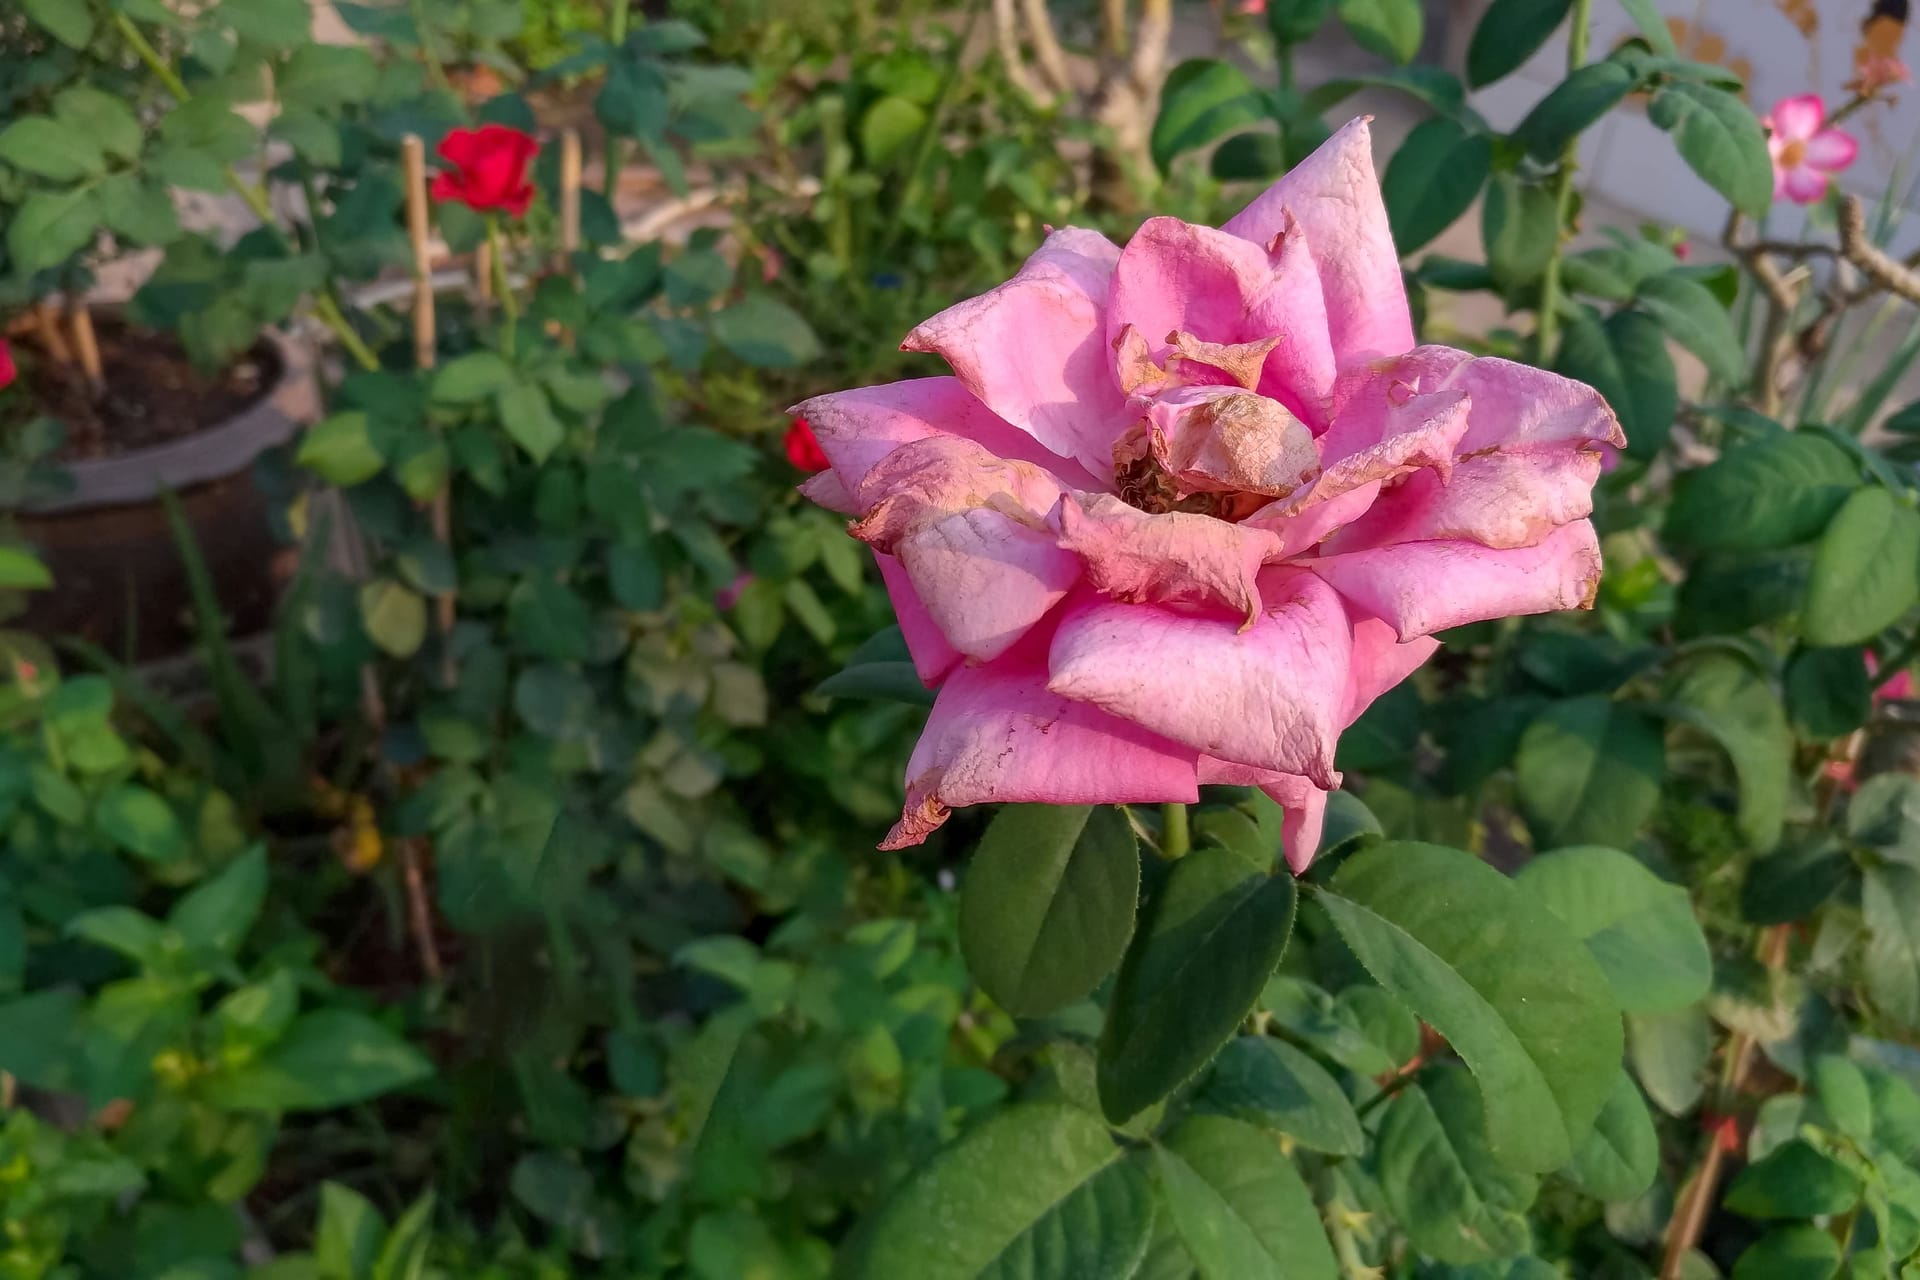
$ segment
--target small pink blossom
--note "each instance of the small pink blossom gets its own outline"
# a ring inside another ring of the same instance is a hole
[[[749,572],[741,572],[730,584],[716,593],[715,604],[723,612],[732,610],[738,603],[741,596],[754,580],[754,575]]]
[[[1844,130],[1823,128],[1825,116],[1821,98],[1814,93],[1779,100],[1764,122],[1769,130],[1768,144],[1775,171],[1775,200],[1784,197],[1802,205],[1816,202],[1825,196],[1830,175],[1845,169],[1854,162],[1858,148],[1856,140]]]
[[[1879,685],[1873,691],[1873,701],[1891,700],[1895,701],[1911,699],[1914,695],[1914,684],[1910,669],[1903,669]],[[1870,679],[1877,678],[1880,663],[1871,650],[1864,650],[1863,656],[1866,669]]]
[[[1316,850],[1340,732],[1437,649],[1435,633],[1473,621],[1591,605],[1602,569],[1590,503],[1605,446],[1625,443],[1614,415],[1593,389],[1526,365],[1415,343],[1403,282],[1374,171],[1366,121],[1354,121],[1220,229],[1152,217],[1123,249],[1089,229],[1054,230],[1011,281],[923,322],[903,345],[942,356],[955,374],[818,396],[801,406],[831,465],[802,486],[818,502],[856,517],[851,532],[873,546],[919,675],[940,693],[908,765],[906,809],[884,847],[919,843],[957,807],[988,802],[1099,803],[1193,802],[1204,783],[1260,786],[1284,808],[1287,861],[1300,870]]]
[[[1849,90],[1863,97],[1875,97],[1891,87],[1911,82],[1912,74],[1902,60],[1896,56],[1867,53],[1862,50],[1854,78],[1847,86]]]

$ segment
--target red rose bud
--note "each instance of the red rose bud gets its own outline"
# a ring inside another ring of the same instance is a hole
[[[437,173],[430,191],[435,201],[456,201],[482,212],[498,210],[517,218],[525,215],[535,193],[529,177],[530,164],[538,149],[537,140],[525,133],[503,125],[490,124],[477,129],[457,129],[450,131],[437,147],[438,155],[452,166]]]
[[[4,338],[0,338],[0,389],[3,389],[15,381],[17,376],[17,367],[11,352],[10,346]]]
[[[795,468],[811,473],[822,471],[829,467],[829,461],[805,419],[795,417],[784,438],[784,448],[787,459]]]

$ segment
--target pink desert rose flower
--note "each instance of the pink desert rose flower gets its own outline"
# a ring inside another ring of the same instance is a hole
[[[920,678],[940,692],[908,766],[906,809],[882,847],[917,844],[957,807],[990,802],[1101,803],[1193,802],[1206,783],[1259,786],[1284,807],[1288,863],[1303,869],[1318,844],[1339,732],[1436,650],[1435,632],[1477,620],[1590,605],[1602,568],[1589,513],[1603,446],[1624,442],[1614,415],[1596,392],[1552,373],[1414,341],[1401,274],[1374,172],[1366,121],[1356,120],[1220,229],[1153,217],[1122,248],[1088,229],[1056,229],[1011,281],[923,322],[903,345],[942,356],[955,374],[818,396],[801,406],[831,465],[803,487],[817,502],[856,517],[850,530],[874,548]]]
[[[1815,203],[1825,195],[1830,175],[1851,166],[1857,154],[1857,141],[1844,130],[1823,128],[1825,107],[1816,93],[1781,99],[1764,122],[1769,130],[1769,148],[1775,171],[1774,199],[1786,198],[1800,204]]]

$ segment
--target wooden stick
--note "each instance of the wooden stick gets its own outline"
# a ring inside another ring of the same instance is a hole
[[[56,363],[64,366],[73,364],[74,354],[60,328],[59,307],[54,301],[43,299],[35,304],[33,311],[39,339],[49,358]]]
[[[403,878],[410,923],[423,969],[429,981],[437,985],[444,980],[444,970],[435,939],[417,840],[412,837],[400,841]]]
[[[402,142],[409,235],[412,249],[415,282],[413,316],[417,367],[424,371],[434,368],[437,361],[435,299],[433,290],[429,238],[429,211],[423,143],[419,136],[409,135]],[[436,595],[436,614],[442,637],[442,679],[450,688],[457,676],[453,655],[453,633],[457,617],[454,593],[449,589]],[[441,545],[451,550],[450,482],[444,485],[432,500],[431,519],[435,535]]]
[[[413,323],[417,366],[422,369],[432,369],[436,362],[436,322],[431,277],[429,216],[423,142],[417,135],[407,135],[402,142],[408,229],[413,256],[414,282]]]
[[[561,270],[567,270],[580,242],[582,159],[580,134],[570,127],[563,132],[561,142],[560,181],[560,236]]]
[[[91,313],[83,299],[72,302],[70,320],[75,348],[92,394],[97,398],[104,393],[105,385],[102,363]]]

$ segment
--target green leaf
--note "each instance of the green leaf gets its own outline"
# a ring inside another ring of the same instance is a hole
[[[166,931],[158,922],[131,907],[109,906],[82,912],[67,922],[65,931],[68,935],[114,951],[144,966],[150,966],[158,959],[165,945]]]
[[[21,547],[0,546],[0,588],[12,590],[36,590],[51,587],[54,581],[49,569],[32,551]]]
[[[1209,170],[1213,177],[1224,182],[1247,181],[1270,181],[1289,169],[1284,141],[1278,133],[1249,131],[1228,137],[1215,150],[1209,161]]]
[[[1665,709],[1670,717],[1688,723],[1717,741],[1729,756],[1739,783],[1738,827],[1756,851],[1765,854],[1779,842],[1793,769],[1794,743],[1783,706],[1771,686],[1744,660],[1723,651],[1698,654],[1676,664],[1669,679]]]
[[[1679,405],[1677,374],[1667,348],[1664,333],[1648,314],[1627,308],[1616,312],[1602,323],[1584,306],[1570,311],[1564,324],[1560,349],[1554,362],[1554,371],[1594,387],[1615,411],[1627,440],[1627,454],[1637,458],[1653,458],[1665,445]]]
[[[1861,1187],[1856,1173],[1797,1137],[1784,1143],[1740,1172],[1730,1184],[1724,1198],[1725,1208],[1754,1219],[1803,1218],[1846,1212],[1858,1202]]]
[[[1205,1106],[1240,1120],[1287,1136],[1304,1147],[1337,1155],[1356,1156],[1363,1154],[1365,1141],[1357,1114],[1338,1082],[1311,1057],[1287,1042],[1266,1036],[1242,1035],[1227,1045],[1215,1060],[1202,1091]]]
[[[923,107],[902,97],[887,94],[874,102],[861,117],[859,132],[862,153],[868,165],[876,167],[884,165],[917,139],[926,126],[928,117]]]
[[[1004,807],[989,825],[965,878],[960,905],[959,942],[969,970],[989,996],[1016,1016],[1040,1017],[1087,995],[1119,963],[1133,930],[1140,872],[1137,843],[1127,817],[1115,807],[1022,805]]]
[[[279,1039],[285,1032],[298,1011],[299,987],[291,970],[279,969],[268,980],[236,988],[215,1005],[213,1016],[223,1052],[236,1051],[249,1056]]]
[[[1825,902],[1849,879],[1852,865],[1841,842],[1823,833],[1813,832],[1795,838],[1771,854],[1751,862],[1741,888],[1740,907],[1742,918],[1753,924],[1782,924],[1803,919]],[[1849,805],[1850,821],[1876,778],[1868,783]]]
[[[24,172],[57,182],[63,182],[97,176],[104,171],[106,161],[98,143],[79,127],[45,116],[24,116],[0,132],[0,161]]]
[[[1289,45],[1303,43],[1317,32],[1334,8],[1334,0],[1267,0],[1265,11],[1269,29],[1277,42]]]
[[[1626,1017],[1630,1063],[1646,1094],[1668,1115],[1681,1116],[1692,1110],[1704,1093],[1706,1067],[1714,1049],[1715,1037],[1712,1021],[1699,1005],[1660,1014],[1630,1014]]]
[[[94,812],[94,824],[103,836],[120,848],[150,862],[168,863],[186,856],[190,851],[186,833],[172,809],[160,795],[138,784],[122,783],[99,797]]]
[[[493,397],[516,384],[517,376],[512,366],[501,355],[488,351],[476,351],[457,357],[438,369],[433,376],[430,396],[436,404],[461,405],[475,404]]]
[[[1657,91],[1649,104],[1648,116],[1654,125],[1672,134],[1682,157],[1698,175],[1750,218],[1763,218],[1772,202],[1772,166],[1763,129],[1751,110],[1735,93],[1687,80],[1673,80]]]
[[[1525,1212],[1534,1199],[1538,1184],[1533,1177],[1504,1166],[1488,1147],[1485,1109],[1466,1072],[1451,1064],[1427,1072],[1418,1085],[1407,1087],[1388,1106],[1380,1127],[1375,1161],[1381,1196],[1416,1248],[1439,1261],[1465,1265],[1510,1257],[1525,1251],[1530,1239]]]
[[[1482,233],[1489,268],[1501,289],[1516,289],[1540,279],[1557,243],[1559,234],[1557,207],[1552,193],[1542,185],[1527,183],[1511,172],[1494,173],[1486,185],[1482,206]]]
[[[325,1009],[299,1017],[283,1037],[250,1063],[204,1077],[204,1095],[225,1110],[299,1111],[336,1109],[396,1090],[433,1075],[433,1065],[418,1050],[369,1017],[342,1009]]]
[[[61,122],[84,135],[90,144],[119,159],[130,162],[139,158],[143,139],[143,130],[132,108],[121,98],[88,84],[73,84],[62,90],[53,100],[54,114]]]
[[[753,367],[769,369],[796,369],[818,359],[824,349],[809,324],[797,311],[767,294],[755,292],[717,312],[709,322],[714,338],[727,350]]]
[[[1181,63],[1169,74],[1162,89],[1159,109],[1151,134],[1150,149],[1153,160],[1164,174],[1178,155],[1210,144],[1224,135],[1268,118],[1268,103],[1237,66],[1215,59],[1192,59]]]
[[[116,236],[136,244],[156,247],[170,244],[180,237],[182,228],[170,192],[165,186],[150,180],[143,180],[131,172],[110,175],[95,188],[95,198],[101,220]]]
[[[1795,1223],[1773,1229],[1744,1251],[1735,1262],[1731,1280],[1835,1280],[1842,1262],[1841,1245],[1829,1232],[1813,1224]]]
[[[1539,1173],[1567,1164],[1613,1085],[1624,1040],[1619,1015],[1604,972],[1562,923],[1513,881],[1463,851],[1395,841],[1361,851],[1341,866],[1328,891],[1315,896],[1370,975],[1441,1033],[1472,1070],[1485,1096],[1495,1101],[1488,1114],[1492,1150],[1510,1168]]]
[[[1338,0],[1337,9],[1340,18],[1355,41],[1367,50],[1401,65],[1408,64],[1419,50],[1423,35],[1423,13],[1419,0]]]
[[[1863,643],[1897,620],[1920,598],[1920,513],[1886,489],[1876,486],[1861,488],[1847,498],[1825,530],[1816,549],[1801,629],[1809,644],[1848,645]]]
[[[378,474],[385,464],[385,458],[373,439],[370,419],[364,411],[353,410],[330,416],[308,428],[303,435],[295,460],[331,484],[344,487],[361,483]]]
[[[1821,647],[1798,647],[1787,663],[1784,674],[1785,703],[1792,722],[1808,737],[1823,739],[1840,738],[1864,726],[1872,712],[1872,685],[1858,646]]]
[[[1862,910],[1869,937],[1862,959],[1867,992],[1877,1009],[1904,1028],[1920,1028],[1920,869],[1895,862],[1866,868],[1861,889]]]
[[[1858,463],[1835,443],[1811,432],[1776,433],[1734,445],[1709,466],[1680,474],[1663,532],[1669,541],[1686,548],[1724,550],[1764,550],[1788,547],[1818,536],[1861,483]]]
[[[64,44],[76,50],[84,49],[92,39],[94,28],[94,19],[90,4],[73,0],[22,0],[23,8],[28,18]]]
[[[1656,53],[1667,56],[1677,56],[1678,51],[1666,20],[1657,7],[1656,0],[1621,0],[1622,5],[1640,33]]]
[[[1641,80],[1639,67],[1620,58],[1608,58],[1576,68],[1532,108],[1513,131],[1513,140],[1535,159],[1542,162],[1556,161],[1573,140],[1631,93]]]
[[[1630,1012],[1658,1012],[1689,1005],[1707,996],[1712,980],[1711,952],[1684,887],[1662,880],[1635,858],[1613,848],[1588,847],[1564,849],[1530,859],[1515,877],[1523,892],[1555,914],[1586,946],[1605,973],[1619,1007]]]
[[[1153,1211],[1142,1181],[1097,1116],[1063,1103],[1031,1103],[1007,1107],[971,1130],[919,1169],[881,1210],[860,1253],[854,1275],[882,1280],[911,1275],[917,1280],[958,1280],[1023,1275],[1048,1246],[1058,1248],[1065,1274],[1127,1275],[1137,1266],[1147,1244]]]
[[[99,209],[93,189],[83,185],[64,192],[34,191],[18,206],[6,231],[8,248],[14,269],[21,274],[31,274],[62,263],[92,242],[98,229]]]
[[[387,1224],[377,1208],[360,1193],[342,1184],[328,1181],[320,1187],[320,1212],[314,1240],[313,1255],[322,1275],[347,1280],[357,1280],[368,1275],[387,1232]]]
[[[367,102],[377,90],[379,69],[371,54],[359,46],[305,43],[297,47],[275,73],[275,89],[283,106],[289,104],[310,110],[327,111]]]
[[[1166,1204],[1179,1235],[1204,1280],[1336,1280],[1336,1264],[1308,1187],[1273,1138],[1251,1127],[1223,1117],[1199,1115],[1189,1117],[1153,1149]]]
[[[1447,116],[1436,116],[1416,126],[1390,160],[1380,185],[1395,243],[1403,256],[1425,245],[1447,229],[1472,205],[1490,173],[1493,150],[1492,138],[1469,130]]]
[[[1641,711],[1596,695],[1554,703],[1526,727],[1515,758],[1517,798],[1539,848],[1594,844],[1618,847],[1631,844],[1657,803],[1665,767],[1665,743],[1655,723]]]
[[[190,947],[233,953],[253,925],[263,905],[267,889],[268,875],[265,850],[257,845],[179,900],[169,914],[168,923]]]
[[[1157,894],[1149,901],[1117,977],[1100,1044],[1097,1080],[1101,1105],[1109,1117],[1122,1122],[1162,1098],[1204,1066],[1252,1008],[1285,949],[1292,927],[1298,894],[1292,876],[1254,874],[1239,856],[1222,848],[1199,849],[1173,864]]]
[[[1897,769],[1868,778],[1847,802],[1845,832],[1850,841],[1884,851],[1889,857],[1912,864],[1920,861],[1920,780]]]
[[[1851,1061],[1835,1052],[1815,1055],[1808,1065],[1807,1082],[1816,1105],[1811,1121],[1823,1128],[1840,1133],[1860,1144],[1870,1143],[1874,1132],[1872,1097],[1865,1074]]]
[[[1466,65],[1468,84],[1478,88],[1503,78],[1517,69],[1542,47],[1564,20],[1572,0],[1493,0],[1477,23],[1468,49]]]
[[[1623,1071],[1616,1076],[1616,1083],[1587,1138],[1580,1144],[1566,1173],[1587,1194],[1608,1203],[1630,1201],[1645,1192],[1652,1184],[1659,1171],[1660,1143],[1643,1098],[1630,1077]]]
[[[1677,343],[1698,357],[1715,377],[1733,386],[1743,385],[1747,376],[1744,347],[1725,306],[1705,285],[1691,275],[1676,272],[1653,276],[1643,281],[1636,296],[1637,305],[1653,316]]]
[[[382,578],[361,586],[357,598],[361,622],[366,633],[381,650],[397,658],[407,658],[416,653],[426,638],[427,610],[424,598],[397,580]]]
[[[507,433],[536,463],[544,463],[565,437],[565,428],[555,416],[546,392],[535,382],[518,382],[496,394],[496,407],[501,422]]]

